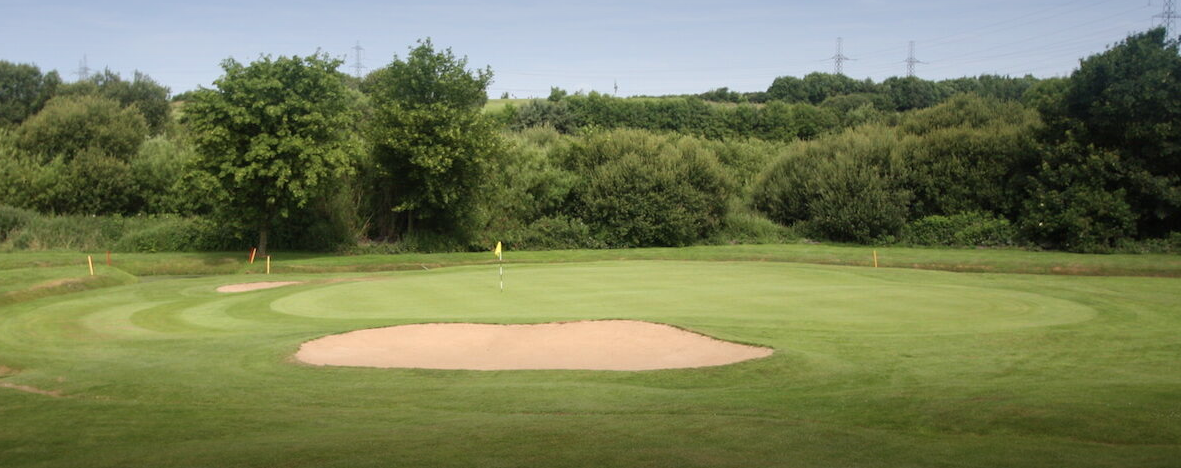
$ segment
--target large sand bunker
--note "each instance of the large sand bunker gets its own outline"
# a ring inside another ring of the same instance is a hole
[[[285,281],[281,282],[262,282],[244,283],[219,286],[216,290],[218,292],[227,293],[242,292],[273,288],[302,283],[298,281]]]
[[[609,370],[631,371],[716,366],[769,356],[772,349],[726,342],[666,325],[628,320],[606,320],[526,325],[506,325],[447,323],[409,325],[356,331],[322,338],[304,343],[294,357],[309,364],[367,367],[490,370],[552,369]]]

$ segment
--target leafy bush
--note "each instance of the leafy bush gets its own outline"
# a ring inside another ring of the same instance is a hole
[[[920,245],[957,246],[1009,246],[1015,244],[1016,228],[1007,220],[987,213],[969,212],[947,216],[937,215],[924,217],[908,224],[903,231],[902,240],[906,243]]]
[[[23,227],[29,222],[29,220],[36,216],[35,212],[5,205],[0,205],[0,242],[3,242],[10,234]]]
[[[1135,236],[1137,217],[1128,199],[1124,175],[1120,169],[1121,158],[1115,152],[1080,147],[1076,144],[1064,144],[1048,148],[1023,205],[1020,228],[1024,237],[1045,247],[1082,252],[1109,252],[1120,239]]]
[[[798,239],[797,233],[792,229],[776,223],[744,206],[731,206],[724,219],[721,227],[709,240],[711,244],[776,244]]]
[[[217,224],[207,219],[165,216],[156,218],[148,225],[141,229],[130,230],[119,237],[110,250],[124,252],[172,252],[195,251],[224,250],[235,246],[225,233],[221,232]]]
[[[193,170],[192,164],[196,156],[195,151],[181,142],[160,137],[155,137],[144,142],[137,154],[130,162],[131,177],[136,181],[137,197],[140,203],[140,211],[147,213],[174,213],[182,211],[183,207],[193,204],[190,198],[204,198],[208,201],[208,194],[201,191],[178,187],[187,173]]]
[[[606,245],[614,247],[669,246],[687,245],[710,236],[719,228],[727,207],[726,202],[732,191],[732,181],[712,152],[695,139],[656,135],[646,132],[631,130],[618,130],[588,136],[572,146],[565,160],[568,169],[585,175],[585,180],[573,190],[577,213]]]
[[[148,128],[142,115],[134,108],[122,109],[118,102],[94,96],[69,96],[54,98],[47,103],[42,111],[25,121],[17,130],[17,146],[27,152],[41,156],[42,161],[48,161],[60,156],[69,160],[84,152],[97,153],[125,162],[134,154],[147,135]]]
[[[516,250],[547,250],[570,249],[595,249],[606,248],[605,244],[597,239],[593,234],[590,226],[578,219],[559,215],[552,217],[545,217],[537,220],[525,227],[511,232],[505,237],[506,244]]]
[[[966,126],[946,128],[930,131],[918,136],[909,136],[903,139],[902,152],[910,168],[907,184],[914,193],[913,216],[918,217],[976,211],[994,213],[1007,217],[1017,216],[1030,177],[1040,157],[1031,126],[999,124],[980,128]]]
[[[798,143],[759,176],[752,191],[752,206],[772,220],[787,225],[804,222],[803,227],[812,235],[837,241],[869,242],[885,237],[897,235],[907,218],[911,193],[903,187],[906,171],[897,151],[899,145],[897,136],[888,128],[866,127],[810,142]]]
[[[1036,111],[1015,102],[985,98],[972,94],[959,94],[936,106],[906,114],[900,126],[906,132],[920,135],[941,129],[956,128],[982,128],[1000,125],[1029,125],[1037,120]]]

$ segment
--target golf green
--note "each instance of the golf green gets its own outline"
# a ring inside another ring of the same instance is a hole
[[[167,279],[31,300],[0,308],[0,466],[1100,466],[1176,466],[1181,448],[1181,279],[986,274],[756,262],[623,261],[509,266],[501,293],[495,265],[383,273],[269,275],[266,280],[304,283],[236,294],[215,292],[219,286],[260,280],[258,274]],[[418,323],[457,322],[513,324],[625,318],[667,324],[724,340],[773,348],[771,357],[726,366],[657,371],[458,371],[310,366],[291,359],[302,342],[352,330]]]

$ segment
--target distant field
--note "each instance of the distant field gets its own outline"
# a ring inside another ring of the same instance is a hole
[[[1079,256],[1008,251],[881,249],[881,261],[911,268],[866,268],[866,248],[830,246],[737,246],[708,248],[508,253],[505,292],[498,292],[496,270],[488,254],[334,257],[283,254],[269,277],[230,254],[116,256],[115,267],[100,266],[100,275],[135,281],[119,265],[150,273],[137,282],[0,304],[0,465],[4,467],[45,466],[670,466],[1046,466],[1176,467],[1181,449],[1181,278],[1066,276],[1062,273],[1177,270],[1176,256]],[[289,358],[303,341],[350,330],[424,322],[532,323],[590,319],[635,319],[669,324],[727,340],[775,348],[772,357],[723,367],[641,372],[565,371],[447,371],[317,367],[298,364]],[[0,276],[29,278],[8,292],[74,274],[77,253],[0,254]],[[262,280],[307,283],[234,295],[215,292],[219,285]],[[912,268],[941,262],[984,270],[1031,268],[1058,275],[930,271]],[[211,277],[167,277],[204,266]],[[859,266],[790,263],[789,259],[828,263],[861,262]],[[151,269],[163,259],[172,269]],[[1075,269],[1052,271],[1054,263]]]
[[[498,112],[502,110],[509,104],[519,107],[535,99],[489,99],[484,107],[484,112],[488,113],[493,112]]]

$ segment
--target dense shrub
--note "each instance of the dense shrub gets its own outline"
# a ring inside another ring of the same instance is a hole
[[[516,130],[544,126],[555,128],[564,133],[572,133],[579,129],[596,128],[605,129],[626,128],[678,133],[716,140],[739,138],[756,138],[779,141],[811,138],[838,127],[841,119],[832,110],[805,103],[793,104],[775,101],[763,107],[749,104],[727,105],[711,104],[697,97],[617,98],[593,92],[588,95],[567,96],[556,102],[535,100],[514,112],[509,127]]]
[[[899,128],[907,132],[921,135],[942,129],[957,128],[983,128],[1004,125],[1031,127],[1038,122],[1037,112],[1016,102],[985,98],[972,94],[963,94],[955,96],[936,106],[905,114]]]
[[[723,219],[722,226],[708,242],[712,244],[775,244],[794,240],[799,238],[795,230],[777,223],[741,204],[740,200],[735,200]]]
[[[580,219],[559,215],[552,217],[544,217],[534,221],[527,226],[508,232],[503,238],[507,246],[513,249],[522,250],[594,249],[603,248],[607,246],[595,236],[590,227]]]
[[[947,216],[937,215],[924,217],[909,223],[903,230],[902,241],[910,244],[940,246],[985,246],[990,247],[1015,245],[1016,229],[1008,220],[986,213],[970,212]]]
[[[208,193],[188,187],[180,187],[185,176],[192,171],[192,164],[196,156],[195,151],[182,142],[159,137],[155,137],[144,142],[137,154],[130,162],[131,177],[136,183],[136,193],[139,203],[138,211],[146,213],[176,213],[184,211],[184,207],[199,203],[202,198],[208,201]]]
[[[187,218],[175,216],[164,216],[151,219],[154,221],[141,229],[129,230],[121,235],[110,250],[122,252],[154,252],[226,250],[240,246],[212,220],[198,218]]]
[[[806,230],[814,236],[841,241],[868,242],[897,235],[907,219],[907,207],[912,195],[903,185],[906,169],[896,150],[900,144],[897,137],[889,128],[867,127],[814,141],[795,144],[788,153],[770,166],[759,176],[752,191],[752,206],[775,221],[787,225],[803,222]]]
[[[1040,154],[1030,126],[1001,124],[983,128],[953,127],[928,132],[923,135],[904,138],[901,151],[908,163],[907,185],[915,194],[911,215],[916,218],[932,215],[943,215],[974,211],[996,213],[1005,217],[1012,217],[1018,214],[1031,176],[1035,170]]]
[[[13,232],[25,226],[30,220],[36,216],[36,213],[32,211],[0,204],[0,242],[2,242]]]
[[[708,237],[720,227],[732,189],[732,181],[712,152],[698,141],[631,130],[621,130],[588,136],[572,147],[566,159],[568,169],[585,174],[585,179],[574,190],[578,214],[607,245],[615,247],[666,246],[687,245]]]
[[[134,108],[123,109],[116,101],[94,96],[56,97],[47,103],[42,111],[22,123],[16,133],[16,145],[27,153],[41,156],[43,162],[59,157],[69,160],[82,153],[98,153],[125,162],[136,152],[148,134],[148,127],[142,115]]]
[[[1136,235],[1136,215],[1128,202],[1119,156],[1112,152],[1066,144],[1049,148],[1024,202],[1020,226],[1022,234],[1027,238],[1045,247],[1084,252],[1109,252],[1118,241]]]
[[[571,113],[565,104],[548,100],[533,100],[514,110],[510,117],[509,127],[515,130],[522,130],[528,128],[547,127],[555,129],[563,133],[572,133],[577,129],[577,125]]]

